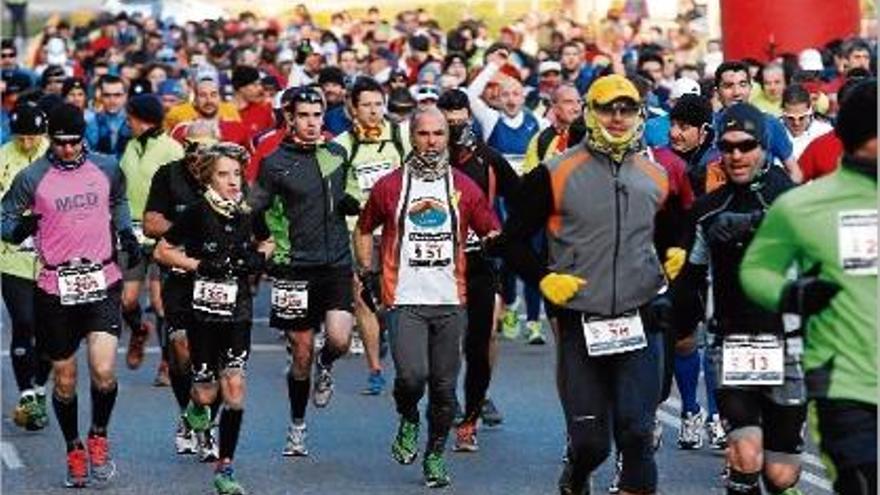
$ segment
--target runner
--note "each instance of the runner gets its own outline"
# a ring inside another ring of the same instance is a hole
[[[125,84],[117,75],[106,75],[101,77],[98,84],[100,88],[101,111],[89,115],[93,118],[87,121],[86,136],[88,147],[95,152],[107,154],[120,158],[126,147],[128,141],[131,137],[131,130],[127,124],[125,111],[127,96]]]
[[[161,126],[164,114],[160,100],[151,93],[131,97],[126,106],[127,121],[133,135],[120,159],[120,166],[125,176],[133,229],[145,253],[151,253],[154,242],[145,236],[143,230],[144,209],[152,177],[160,167],[183,156],[183,150],[180,144],[165,133]],[[131,331],[126,362],[130,369],[138,369],[144,360],[144,349],[150,326],[143,322],[139,300],[144,279],[148,280],[150,302],[156,316],[156,327],[162,354],[154,385],[168,386],[167,343],[164,338],[164,310],[162,304],[158,266],[145,259],[139,265],[123,272],[123,318]]]
[[[465,396],[465,409],[457,427],[455,451],[474,452],[478,450],[477,437],[477,418],[490,427],[500,424],[503,419],[486,393],[489,387],[497,349],[495,313],[500,301],[496,263],[484,253],[478,237],[470,230],[465,248],[467,272],[467,328],[464,341],[465,358],[467,366],[464,380]],[[467,94],[460,90],[451,90],[444,93],[438,101],[438,106],[444,114],[450,131],[450,160],[454,169],[461,171],[477,184],[492,204],[496,197],[513,198],[519,184],[519,177],[502,156],[477,138],[473,132],[473,123]]]
[[[113,161],[100,155],[90,153],[84,144],[85,122],[81,110],[67,103],[56,106],[49,115],[48,132],[51,142],[49,152],[17,175],[2,201],[2,236],[5,241],[18,245],[33,234],[37,256],[42,266],[37,276],[34,310],[41,318],[39,342],[52,361],[54,376],[53,406],[66,443],[68,474],[66,484],[72,487],[85,487],[91,477],[100,483],[109,480],[117,470],[110,456],[108,426],[118,390],[114,369],[117,343],[121,327],[121,272],[114,255],[114,233],[118,234],[121,248],[128,253],[129,268],[140,261],[140,247],[131,229],[123,175]],[[83,337],[87,339],[91,387],[92,419],[87,440],[88,454],[79,436],[77,394],[77,367],[76,352]]]
[[[580,145],[539,166],[525,177],[518,197],[529,206],[516,208],[499,241],[507,263],[528,282],[538,284],[558,319],[560,338],[558,365],[560,395],[566,419],[570,454],[558,484],[562,494],[587,494],[590,474],[609,456],[611,428],[623,461],[619,487],[622,493],[654,493],[658,481],[652,438],[655,410],[659,401],[661,384],[660,361],[664,323],[651,305],[666,281],[653,247],[654,219],[667,194],[667,180],[663,168],[639,155],[642,120],[639,93],[631,82],[619,75],[597,78],[587,94],[586,123],[589,137]],[[539,261],[527,247],[529,238],[542,226],[547,226],[548,261]],[[611,329],[626,328],[632,333],[629,339],[616,338]],[[628,214],[622,217],[622,201],[627,200]]]
[[[835,129],[845,148],[840,170],[783,196],[769,210],[743,260],[740,276],[746,294],[767,310],[798,314],[805,320],[805,346],[803,359],[809,396],[812,400],[810,414],[817,423],[814,433],[823,452],[830,460],[829,473],[834,479],[834,492],[849,495],[877,494],[877,332],[876,307],[877,271],[877,80],[869,79],[842,93],[841,107]],[[785,275],[793,263],[802,275],[792,281]]]
[[[48,416],[45,385],[51,370],[51,363],[44,354],[35,333],[34,294],[36,287],[34,280],[38,272],[33,239],[28,237],[19,247],[0,242],[0,285],[4,302],[11,321],[10,355],[14,374],[20,395],[18,403],[13,413],[13,420],[17,426],[30,430],[40,430],[48,424]],[[45,136],[47,124],[45,115],[36,107],[21,103],[10,115],[10,129],[13,136],[11,141],[0,148],[0,197],[8,190],[15,177],[29,165],[44,155],[49,143]]]
[[[259,175],[249,202],[257,214],[269,210],[267,215],[278,250],[274,254],[271,326],[285,332],[293,361],[286,374],[291,419],[283,456],[307,456],[305,414],[311,386],[311,372],[313,361],[316,366],[314,401],[316,407],[327,407],[333,393],[332,365],[348,351],[353,323],[352,262],[350,242],[345,215],[357,215],[359,208],[356,198],[345,193],[347,166],[345,150],[336,143],[323,143],[321,130],[326,104],[318,91],[309,87],[295,90],[284,108],[287,132],[277,151],[262,159]],[[325,343],[316,357],[314,337],[324,324],[326,332]]]
[[[186,128],[194,122],[202,120],[209,122],[217,128],[223,141],[236,143],[244,147],[250,147],[250,135],[247,128],[242,124],[236,111],[234,119],[223,115],[221,111],[225,105],[221,100],[219,80],[217,75],[211,72],[196,76],[195,97],[192,105],[196,113],[194,118],[180,122],[169,132],[172,137],[181,142],[186,134]]]
[[[349,103],[354,122],[352,129],[336,137],[333,141],[344,147],[350,163],[347,190],[352,191],[361,204],[365,202],[374,184],[382,177],[399,167],[403,162],[410,150],[409,131],[408,126],[390,122],[383,114],[385,98],[381,84],[368,77],[358,77],[349,91]],[[361,298],[362,286],[356,278],[354,284],[355,310],[359,333],[363,340],[369,374],[364,394],[379,395],[384,390],[386,381],[382,373],[382,364],[380,356],[380,325],[378,319]],[[378,247],[378,234],[375,242]]]
[[[155,251],[156,260],[170,268],[187,271],[192,289],[192,320],[187,332],[190,344],[193,375],[193,402],[184,415],[190,428],[198,432],[207,430],[211,423],[209,407],[221,393],[224,408],[220,416],[219,458],[215,468],[214,487],[219,495],[237,495],[245,492],[235,476],[232,464],[237,444],[244,410],[245,372],[250,350],[250,333],[252,314],[251,276],[262,272],[273,245],[260,216],[252,216],[241,192],[242,171],[248,160],[247,150],[235,144],[221,143],[210,147],[198,155],[196,166],[200,182],[206,187],[203,197],[187,208],[164,234]]]
[[[735,104],[727,109],[721,119],[722,132],[716,143],[722,154],[726,184],[698,200],[694,207],[696,230],[688,261],[675,291],[676,308],[690,329],[703,317],[699,301],[708,274],[712,279],[711,301],[714,311],[707,330],[715,337],[709,351],[712,369],[719,387],[716,391],[719,410],[727,431],[728,494],[760,494],[760,479],[763,473],[765,487],[773,494],[783,493],[797,483],[800,471],[800,456],[804,446],[802,433],[806,416],[805,398],[799,352],[800,337],[792,332],[786,334],[781,317],[756,306],[745,298],[738,279],[739,266],[746,249],[767,208],[793,184],[781,169],[772,165],[762,143],[765,135],[763,114],[751,104]],[[747,364],[751,358],[765,360],[768,364],[765,372],[757,372]]]
[[[355,250],[362,280],[374,280],[379,275],[373,272],[373,231],[382,225],[381,261],[381,304],[389,310],[389,326],[396,373],[394,396],[400,418],[398,432],[392,447],[392,457],[401,464],[412,464],[418,455],[419,417],[418,405],[427,383],[429,389],[428,438],[422,466],[426,485],[433,488],[449,485],[450,480],[443,454],[448,433],[454,419],[456,381],[460,363],[460,342],[466,323],[466,265],[464,249],[469,228],[481,237],[497,233],[498,223],[479,187],[462,173],[450,167],[448,156],[448,128],[442,113],[436,108],[416,111],[411,120],[413,152],[402,167],[377,182],[359,218],[355,234]]]

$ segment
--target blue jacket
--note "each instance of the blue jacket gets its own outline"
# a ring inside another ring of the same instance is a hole
[[[126,115],[123,110],[113,115],[105,112],[96,113],[86,120],[86,139],[90,150],[97,152],[114,156],[119,159],[124,151],[127,144],[132,135],[126,120]]]

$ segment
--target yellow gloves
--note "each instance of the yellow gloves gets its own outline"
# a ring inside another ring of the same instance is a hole
[[[555,305],[560,306],[570,300],[580,289],[586,285],[587,281],[579,277],[572,275],[556,273],[551,273],[542,278],[539,284],[539,288],[544,296]]]
[[[669,279],[672,280],[678,276],[686,261],[686,252],[684,249],[677,247],[669,247],[666,252],[666,260],[663,264],[663,267]]]

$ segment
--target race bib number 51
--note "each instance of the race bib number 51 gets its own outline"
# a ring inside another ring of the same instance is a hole
[[[838,218],[838,241],[840,264],[846,274],[858,276],[876,276],[878,272],[877,264],[878,256],[878,210],[852,210],[840,212]]]
[[[221,316],[232,316],[234,310],[236,305],[238,286],[236,280],[230,280],[218,281],[199,278],[195,280],[193,295],[193,308],[204,312]]]
[[[72,266],[60,267],[57,272],[60,301],[62,305],[74,305],[91,303],[105,299],[107,295],[107,287],[102,265],[98,263],[92,263]]]
[[[768,334],[760,335],[729,335],[725,337],[722,350],[722,385],[730,386],[781,385],[784,381],[784,355],[782,341],[774,335]]]
[[[640,349],[646,347],[647,343],[641,317],[637,314],[617,318],[588,320],[584,321],[583,328],[587,349],[589,356],[599,356],[622,353]]]

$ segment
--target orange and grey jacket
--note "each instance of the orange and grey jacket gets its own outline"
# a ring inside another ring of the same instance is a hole
[[[520,204],[506,224],[500,243],[500,249],[506,260],[528,282],[537,283],[550,272],[572,274],[586,279],[587,283],[564,307],[593,315],[614,316],[637,308],[649,302],[667,282],[653,245],[655,216],[665,201],[668,191],[667,175],[662,167],[638,153],[629,153],[619,165],[605,155],[591,150],[581,143],[538,167],[524,177],[517,199]],[[546,227],[548,242],[548,258],[541,262],[528,248],[529,237],[541,227]]]

